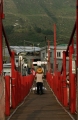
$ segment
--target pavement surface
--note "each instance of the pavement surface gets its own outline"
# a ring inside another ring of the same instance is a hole
[[[46,89],[45,91],[44,89],[44,94],[42,95],[37,95],[35,90],[34,92],[31,88],[31,91],[27,97],[23,102],[19,108],[18,106],[18,108],[15,113],[12,109],[11,112],[12,110],[11,115],[11,117],[10,115],[7,119],[6,117],[6,120],[77,120],[77,116],[75,113],[73,116],[69,113],[67,113],[70,110],[66,110],[68,111],[66,112],[63,107],[59,104],[53,93],[49,87],[45,79],[44,82],[44,86]],[[33,84],[33,88],[35,85],[36,84]]]

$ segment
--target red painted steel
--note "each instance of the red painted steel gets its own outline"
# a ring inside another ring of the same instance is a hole
[[[9,45],[6,34],[4,28],[3,23],[2,25],[2,29],[5,40],[7,47],[10,57],[11,55],[11,50],[9,46]]]
[[[61,73],[59,71],[58,74],[58,98],[59,102],[61,99],[60,92],[61,82],[60,77]]]
[[[21,74],[19,72],[18,76],[19,74],[18,81],[18,92],[19,100],[18,98],[20,104],[22,98],[21,91]]]
[[[10,76],[5,76],[5,113],[8,117],[10,114]]]
[[[60,89],[59,87],[60,90],[60,101],[63,105],[63,79],[62,79],[63,77],[60,72],[60,82],[59,80],[60,84],[59,82],[60,86],[59,85]]]
[[[73,30],[71,35],[70,38],[66,51],[66,58],[68,55],[69,47],[73,42],[74,39],[73,38],[75,33],[76,27],[76,22],[75,22]],[[62,74],[63,68],[63,67],[62,65],[61,72]]]
[[[76,22],[75,22],[73,30],[71,35],[70,38],[67,48],[66,52],[66,56],[68,56],[69,47],[72,43],[75,32],[76,28]]]
[[[67,91],[66,78],[66,53],[67,52],[63,51],[63,93],[64,97],[63,102],[64,106],[67,106]]]
[[[56,25],[54,23],[54,72],[56,72]]]
[[[76,17],[77,15],[76,22],[76,50],[77,50],[76,54],[77,52],[76,63],[78,69],[78,0],[77,1],[77,5],[76,8],[77,6],[76,10],[77,8],[76,13]]]
[[[21,102],[23,97],[22,96],[22,77],[20,73],[20,84],[21,82],[20,87],[20,102]]]
[[[3,52],[2,47],[2,18],[3,10],[3,6],[2,2],[3,4],[2,0],[1,0],[0,7],[0,75],[2,73],[3,67],[3,59],[2,50]]]
[[[72,73],[72,46],[70,46],[69,49],[69,107],[71,107],[71,85]]]
[[[73,37],[76,29],[76,36],[77,36],[76,40],[77,44],[76,43],[77,54],[76,63],[78,68],[78,0],[77,1],[77,18],[71,35],[66,52],[63,52],[63,63],[61,75],[58,71],[57,73],[56,64],[56,26],[54,23],[54,74],[49,73],[50,69],[50,42],[48,39],[48,72],[46,76],[47,77],[47,81],[50,86],[53,90],[56,96],[59,100],[65,106],[67,106],[67,94],[66,77],[66,56],[70,55],[69,56],[69,105],[71,113],[74,113],[76,109],[76,89],[75,78],[75,74],[72,74],[72,53],[74,52],[72,48],[73,47],[73,41],[74,43]],[[28,94],[33,83],[33,78],[35,78],[31,75],[29,75],[25,77],[23,76],[15,70],[15,62],[14,58],[15,54],[14,52],[11,52],[7,39],[4,28],[2,22],[3,16],[4,18],[3,9],[3,0],[1,0],[0,5],[0,56],[1,60],[0,61],[0,74],[1,74],[3,67],[2,50],[2,31],[5,38],[6,43],[8,48],[9,53],[11,57],[11,61],[12,69],[11,67],[12,89],[12,108],[16,108],[17,105],[21,102],[22,102],[26,95]],[[5,97],[7,105],[6,104],[6,108],[5,112],[7,116],[8,115],[10,114],[10,79],[9,76],[7,76],[4,78],[8,81],[4,81],[6,82],[6,88],[7,90],[5,92],[6,95],[8,94],[9,95],[9,97]],[[7,91],[8,89],[8,93],[7,93],[6,93]],[[71,45],[72,43],[72,46],[69,45]],[[68,53],[69,50],[69,55]]]
[[[68,99],[69,99],[69,106],[71,113],[75,113],[76,109],[76,85],[75,81],[76,83],[75,78],[75,74],[72,74],[72,59],[73,49],[73,45],[71,46],[69,46],[69,98],[68,98],[67,93],[67,88],[66,73],[66,53],[64,50],[63,55],[63,69],[62,73],[64,74],[60,75],[60,73],[56,72],[55,72],[52,77],[52,74],[48,72],[47,75],[47,81],[49,85],[52,89],[54,93],[60,102],[66,107],[68,106]]]
[[[72,54],[74,54],[74,38],[72,41]]]
[[[56,82],[56,95],[59,100],[59,72],[56,72],[55,74],[56,78],[55,76]]]
[[[21,75],[21,101],[23,101],[23,77]]]
[[[5,98],[4,93],[5,93],[4,89],[4,85],[5,81],[3,76],[1,74],[0,77],[0,120],[4,120],[5,118],[5,114],[4,116],[5,110]]]
[[[76,81],[75,76],[76,78],[75,74],[72,74],[71,79],[72,77],[71,82],[70,86],[71,84],[71,90],[70,88],[71,92],[71,99],[70,97],[71,100],[70,105],[70,109],[71,113],[75,113],[76,111]]]
[[[11,54],[11,70],[12,82],[12,108],[15,108],[16,106],[16,98],[15,94],[16,90],[15,88],[16,84],[15,77],[15,62],[14,58],[15,54],[13,51]]]
[[[75,113],[76,109],[76,88],[75,77],[72,73],[72,46],[70,46],[69,49],[69,106],[71,113]]]
[[[18,94],[19,90],[18,89],[18,73],[19,72],[15,71],[15,88],[16,100],[16,106],[17,106],[19,102],[18,97],[19,99]]]

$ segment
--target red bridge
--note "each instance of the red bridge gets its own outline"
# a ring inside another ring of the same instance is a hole
[[[34,86],[34,77],[32,74],[27,76],[22,76],[20,72],[18,72],[15,68],[15,63],[14,59],[15,57],[15,53],[10,49],[8,41],[6,35],[3,23],[2,21],[4,17],[3,8],[3,0],[0,0],[0,120],[5,120],[3,119],[10,120],[22,120],[20,119],[27,120],[50,120],[54,119],[52,120],[78,120],[77,111],[78,113],[78,102],[77,104],[78,98],[78,0],[76,0],[76,19],[68,45],[67,49],[63,53],[63,59],[61,71],[57,71],[56,68],[56,27],[54,24],[54,67],[55,65],[53,73],[51,75],[50,68],[50,54],[49,50],[48,51],[48,62],[47,60],[48,67],[48,71],[46,74],[46,78],[44,81],[44,85],[47,90],[45,90],[44,94],[40,96],[33,93],[32,87]],[[2,46],[3,40],[3,35],[5,39],[5,40],[8,50],[11,60],[11,77],[7,75],[8,76],[4,76],[2,75],[3,71],[3,50]],[[76,32],[76,73],[73,73],[72,70],[72,58],[74,51],[74,44],[73,46],[74,40],[74,35]],[[69,57],[69,73],[67,76],[66,68],[66,57]],[[66,77],[69,76],[69,81],[67,81]],[[49,49],[49,42],[48,43],[48,49]],[[10,80],[11,78],[11,82],[10,84]],[[5,89],[4,87],[5,84]]]

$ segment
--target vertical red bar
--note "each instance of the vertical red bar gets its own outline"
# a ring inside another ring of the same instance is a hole
[[[17,81],[17,87],[16,85],[17,89],[16,87],[17,91],[17,106],[19,103],[19,74],[17,70],[16,74],[17,72],[17,78],[16,83]]]
[[[60,76],[61,84],[60,94],[61,100],[62,105],[63,103],[64,98],[63,89],[63,75]]]
[[[76,44],[77,56],[76,61],[76,65],[78,68],[78,0],[77,0],[76,13],[77,18],[76,19]]]
[[[74,54],[74,38],[72,41],[72,54]]]
[[[58,99],[58,72],[56,72],[55,76],[56,74],[56,95]]]
[[[2,6],[2,0],[1,0],[0,5],[0,75],[2,73],[3,65],[3,58],[2,51],[3,53],[2,44],[2,11],[3,13]]]
[[[22,87],[22,77],[20,73],[20,99],[22,103],[23,97],[22,90],[23,92]]]
[[[16,99],[15,97],[16,101],[16,107],[18,104],[18,80],[17,75],[17,71],[15,71],[15,92],[16,96],[15,94]]]
[[[54,74],[52,77],[53,84],[53,88],[52,88],[54,92]]]
[[[72,46],[69,46],[69,107],[71,111],[72,98],[72,92],[71,94],[72,90]]]
[[[23,100],[24,98],[24,77],[22,75],[22,86],[23,84],[22,88],[23,87],[22,89],[23,91],[22,90],[23,94],[22,92],[23,96]]]
[[[20,73],[18,73],[18,77],[19,75],[18,80],[18,103],[20,103],[21,93],[21,89],[20,88],[21,84],[20,77]]]
[[[16,106],[16,97],[15,94],[16,96],[15,91],[15,84],[16,86],[15,81],[15,62],[14,58],[15,54],[14,52],[11,52],[11,67],[12,65],[11,70],[12,82],[12,108],[15,108]]]
[[[71,108],[71,85],[72,73],[72,46],[69,46],[69,108]]]
[[[25,76],[25,87],[26,85],[25,90],[25,94],[27,97],[27,76]]]
[[[63,91],[64,97],[63,102],[64,106],[67,106],[67,91],[66,78],[66,53],[67,52],[63,51]]]
[[[19,86],[18,84],[19,88],[19,103],[20,103],[22,98],[21,91],[21,74],[19,72],[19,78],[18,82]]]
[[[69,87],[69,100],[70,104],[69,102],[70,107],[69,105],[71,113],[75,113],[76,109],[76,85],[75,81],[76,83],[75,78],[75,74],[72,73],[72,46],[70,46],[69,49],[69,84],[70,82]]]
[[[53,79],[54,77],[54,93],[56,93],[56,78],[55,73]]]
[[[59,72],[58,80],[59,82],[59,100],[61,103],[61,73]]]
[[[71,96],[71,100],[70,109],[71,113],[75,113],[76,109],[76,85],[75,81],[76,83],[75,78],[75,74],[72,74],[72,75],[71,79],[72,77],[71,82],[71,94],[70,98]]]
[[[29,83],[28,82],[29,78],[28,80],[29,75],[27,76],[26,77],[26,82],[27,88],[26,86],[27,90],[27,94],[28,96],[29,88]]]
[[[77,113],[78,111],[78,0],[77,0],[76,13],[77,18],[76,19],[76,52],[77,50],[76,55],[77,53],[76,61],[77,73],[76,77],[77,85]],[[77,118],[78,120],[78,116],[77,114]]]
[[[10,114],[10,76],[5,76],[5,113],[8,117]]]
[[[61,83],[60,76],[61,74],[62,73],[58,72],[58,98],[60,102],[60,89],[61,85],[59,84]]]
[[[54,72],[56,72],[56,25],[54,23]]]

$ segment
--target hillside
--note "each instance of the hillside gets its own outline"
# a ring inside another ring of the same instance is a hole
[[[45,35],[53,44],[53,26],[55,22],[57,29],[57,40],[58,44],[63,43],[68,43],[75,21],[76,7],[76,0],[6,0],[6,1],[4,0],[4,9],[5,19],[3,20],[5,29],[7,34],[7,35],[10,45],[24,45],[24,40],[29,41],[35,42],[33,43],[36,44],[39,42],[40,42],[42,46],[45,44]]]

